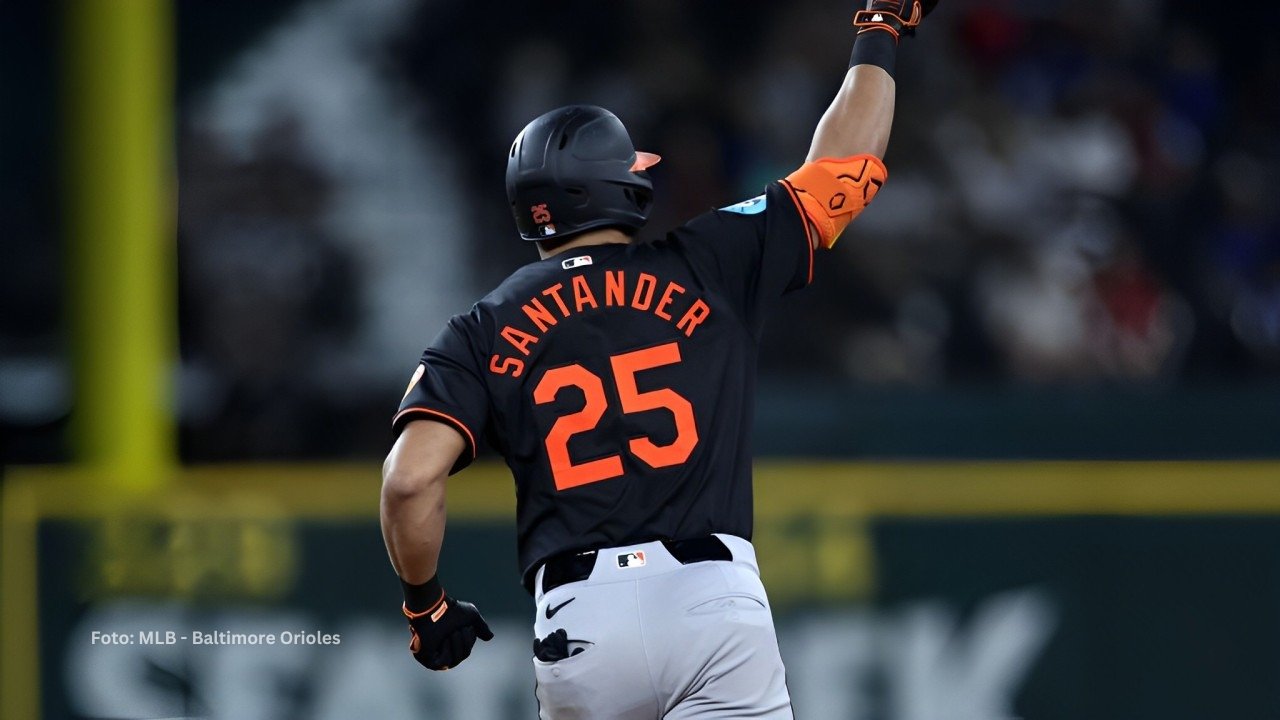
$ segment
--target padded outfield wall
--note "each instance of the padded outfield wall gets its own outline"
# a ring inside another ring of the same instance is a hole
[[[799,718],[917,720],[960,718],[1137,718],[1272,717],[1280,710],[1280,467],[1273,463],[897,463],[764,462],[757,468],[757,544],[776,617]],[[512,486],[504,468],[486,463],[453,481],[443,569],[452,593],[479,603],[498,635],[463,666],[446,674],[426,674],[406,653],[407,634],[398,613],[399,589],[386,559],[376,519],[378,479],[376,466],[233,466],[184,469],[167,490],[129,502],[103,492],[76,470],[13,468],[5,479],[3,507],[3,716],[16,718],[187,717],[218,718],[527,718],[535,715],[530,658],[532,601],[516,583]]]

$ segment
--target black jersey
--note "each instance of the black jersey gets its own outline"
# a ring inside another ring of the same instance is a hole
[[[812,276],[813,253],[800,212],[783,183],[772,183],[761,197],[698,216],[657,242],[580,247],[520,268],[466,314],[455,316],[423,354],[418,372],[393,421],[397,431],[414,418],[428,418],[452,424],[469,444],[453,473],[472,462],[480,433],[506,459],[516,481],[519,560],[526,582],[542,561],[558,552],[662,539],[686,539],[722,532],[750,539],[752,532],[751,438],[758,338],[765,315],[780,296],[807,284]]]

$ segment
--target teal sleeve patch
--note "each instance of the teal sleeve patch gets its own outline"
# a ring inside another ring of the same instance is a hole
[[[721,208],[721,210],[746,215],[753,215],[762,212],[766,209],[766,196],[762,194],[756,197],[740,202],[736,204]]]

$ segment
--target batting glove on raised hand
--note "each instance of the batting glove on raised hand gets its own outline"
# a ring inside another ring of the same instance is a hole
[[[868,0],[867,9],[858,11],[855,15],[853,24],[859,28],[859,34],[872,31],[882,31],[890,33],[896,39],[903,35],[914,35],[915,29],[926,15],[936,6],[938,0]]]
[[[437,599],[423,610],[415,611],[410,609],[408,599],[402,609],[403,613],[408,619],[412,636],[409,647],[415,659],[426,668],[435,671],[447,670],[458,665],[470,655],[476,639],[490,641],[494,635],[474,604],[453,599],[445,593],[435,577],[420,589],[427,596]]]

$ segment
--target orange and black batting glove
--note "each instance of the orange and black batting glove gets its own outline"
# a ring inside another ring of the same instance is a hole
[[[437,578],[433,577],[422,585],[412,585],[402,581],[405,597],[402,612],[408,619],[411,636],[409,648],[417,661],[429,670],[442,671],[457,666],[469,656],[477,638],[488,642],[494,635],[474,604],[453,599],[445,593]]]
[[[853,23],[858,29],[859,34],[879,31],[889,33],[896,42],[902,35],[911,36],[924,17],[936,6],[938,0],[868,0],[866,10],[859,10],[855,15]]]

